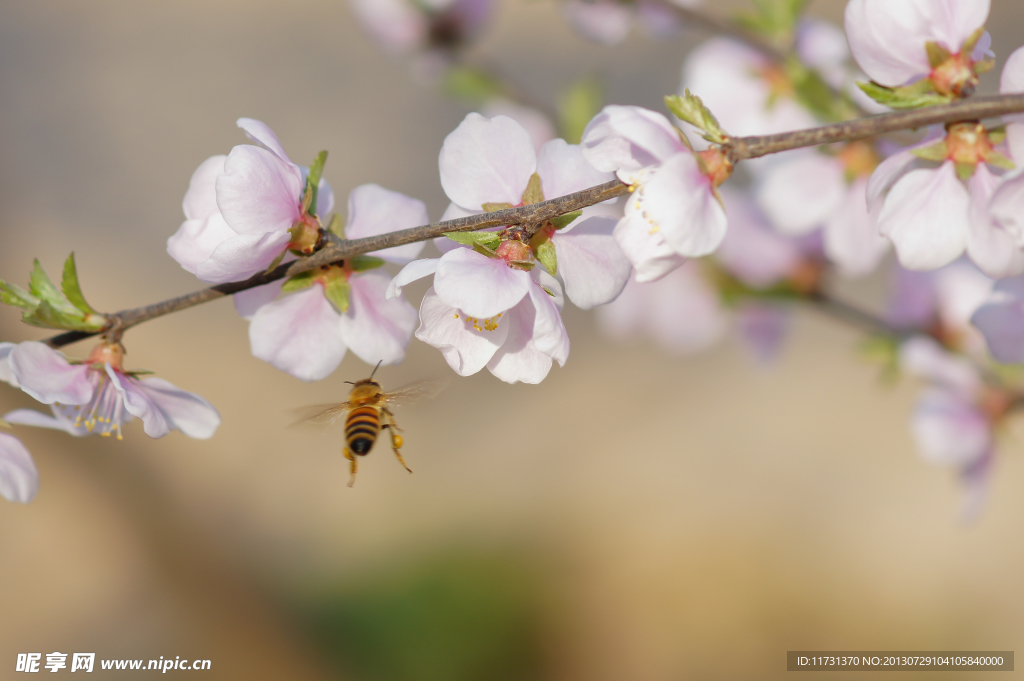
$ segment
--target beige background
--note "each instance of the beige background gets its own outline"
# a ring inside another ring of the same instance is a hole
[[[404,678],[678,679],[783,678],[787,649],[1020,649],[1024,634],[1024,602],[1020,436],[1004,441],[987,511],[972,527],[957,521],[959,493],[953,473],[919,461],[905,427],[917,391],[909,380],[889,389],[856,353],[857,334],[802,313],[778,364],[759,369],[732,343],[691,359],[666,356],[645,342],[625,349],[602,339],[590,314],[566,312],[573,347],[569,362],[539,386],[507,386],[485,373],[455,382],[439,400],[400,414],[412,477],[382,448],[364,461],[358,486],[349,490],[339,433],[287,429],[289,408],[342,398],[345,380],[363,377],[369,368],[352,356],[327,381],[306,385],[249,356],[245,324],[223,300],[137,328],[126,336],[129,368],[147,368],[217,404],[225,421],[214,439],[200,443],[176,434],[154,442],[133,425],[122,443],[18,428],[41,470],[41,491],[31,506],[0,505],[0,666],[6,679],[19,652],[96,652],[99,658],[209,657],[215,679],[386,678],[390,658],[409,657]],[[132,307],[200,288],[163,250],[181,220],[180,202],[192,171],[203,159],[244,141],[233,120],[250,115],[270,124],[296,161],[330,149],[326,175],[342,199],[357,183],[374,182],[425,199],[435,219],[446,205],[436,177],[436,152],[467,110],[410,78],[406,63],[384,58],[356,28],[343,2],[55,0],[6,0],[0,7],[0,274],[21,285],[35,256],[54,274],[73,249],[88,298],[102,310]],[[681,61],[696,37],[659,43],[635,35],[619,50],[592,45],[571,34],[549,1],[505,1],[493,30],[472,57],[498,67],[541,100],[583,73],[601,74],[611,102],[660,107],[660,97],[676,89]],[[353,598],[380,614],[407,582],[439,573],[452,578],[432,592],[422,620],[385,621],[378,654],[351,636],[317,629],[310,614],[340,593],[342,614],[359,633],[370,629],[352,613]],[[522,655],[497,628],[498,651],[478,664],[431,661],[432,634],[457,651],[502,617],[521,623]],[[379,371],[385,387],[448,371],[438,352],[414,340],[405,363]],[[1003,59],[1024,39],[1017,2],[995,0],[990,26]],[[16,341],[44,336],[0,309],[0,338]],[[479,606],[481,623],[445,629],[462,596]],[[0,412],[34,405],[26,395],[2,388]],[[815,12],[839,19],[843,3],[818,0]],[[461,570],[479,579],[480,592],[467,591]],[[67,349],[75,357],[89,351],[85,343]]]

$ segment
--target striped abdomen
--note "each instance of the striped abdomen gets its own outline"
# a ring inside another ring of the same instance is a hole
[[[346,442],[351,452],[357,455],[366,455],[371,449],[378,435],[380,428],[379,408],[370,406],[363,406],[350,411],[347,417],[345,430]]]

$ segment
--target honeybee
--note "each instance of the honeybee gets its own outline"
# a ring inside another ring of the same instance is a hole
[[[392,448],[399,462],[407,471],[412,472],[399,451],[403,443],[402,430],[395,422],[391,408],[407,405],[419,400],[434,397],[449,384],[448,377],[422,380],[410,384],[391,392],[384,392],[379,384],[372,379],[380,362],[368,378],[356,382],[344,381],[353,386],[348,400],[339,404],[314,405],[301,411],[312,414],[300,419],[297,423],[330,425],[345,417],[345,440],[344,455],[350,462],[350,478],[348,486],[354,486],[358,466],[356,456],[365,456],[371,451],[381,431],[387,429],[390,435]]]

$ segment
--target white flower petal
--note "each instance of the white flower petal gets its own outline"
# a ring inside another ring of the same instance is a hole
[[[224,172],[225,163],[227,159],[227,155],[218,155],[209,158],[199,165],[190,180],[189,187],[184,197],[182,207],[187,220],[203,220],[220,212],[216,200],[216,178]]]
[[[267,233],[258,235],[237,235],[220,243],[207,259],[197,264],[195,268],[195,275],[202,281],[217,284],[245,280],[256,274],[267,270],[286,248],[291,236],[288,231]]]
[[[947,161],[937,170],[920,169],[912,171],[900,179],[888,195],[879,217],[879,231],[892,240],[901,264],[909,269],[923,270],[939,268],[953,261],[963,253],[967,243],[969,194],[957,177],[952,162]]]
[[[527,293],[531,284],[528,272],[509,268],[502,259],[489,258],[468,248],[460,248],[443,255],[438,264],[434,279],[434,288],[438,296],[447,304],[473,317],[486,318],[492,317],[516,305]]]
[[[219,211],[204,219],[185,220],[178,231],[167,240],[167,253],[186,270],[195,274],[198,266],[209,258],[220,244],[239,235],[229,227]]]
[[[389,300],[397,296],[401,295],[403,287],[416,280],[432,275],[436,272],[439,261],[437,258],[427,258],[413,261],[404,267],[391,281],[385,293],[385,298]]]
[[[803,257],[797,241],[781,235],[768,224],[753,202],[741,193],[723,186],[721,193],[729,218],[729,229],[720,247],[716,252],[716,257],[729,272],[744,282],[756,288],[768,287],[792,275]]]
[[[300,216],[299,204],[303,188],[300,170],[268,150],[250,145],[239,145],[232,150],[227,159],[224,172],[216,180],[217,204],[228,225],[239,234],[258,236],[270,232],[275,233],[286,232]]]
[[[536,348],[556,361],[563,367],[568,358],[570,347],[569,339],[554,298],[547,293],[540,285],[530,287],[529,298],[534,309],[534,315],[532,331],[532,343]]]
[[[12,424],[23,425],[59,430],[77,437],[85,436],[91,434],[85,425],[75,427],[73,422],[62,416],[58,407],[51,407],[54,414],[50,415],[29,409],[19,409],[5,414],[1,418]]]
[[[581,144],[584,157],[598,170],[606,172],[634,171],[661,163],[678,154],[689,151],[680,140],[679,132],[663,115],[640,107],[608,105],[589,122],[583,134]]]
[[[139,380],[122,377],[121,384],[125,397],[125,408],[133,415],[143,420],[145,432],[152,437],[161,437],[153,433],[162,431],[161,422],[167,428],[180,430],[186,436],[197,439],[207,439],[213,436],[221,421],[218,411],[207,401],[199,395],[178,388],[166,380],[156,377],[145,377]],[[155,413],[159,413],[159,418],[154,419]]]
[[[1021,213],[1024,208],[1024,202],[1014,202],[1018,205],[1004,206],[995,206],[1003,209],[1011,224],[1008,230],[993,211],[991,199],[1001,181],[989,172],[984,163],[979,165],[969,184],[971,199],[969,210],[969,226],[966,251],[974,263],[986,274],[994,278],[1010,277],[1024,272],[1024,253],[1011,229],[1019,233],[1024,217]],[[1024,187],[1024,174],[1019,183]]]
[[[982,382],[974,365],[965,358],[951,354],[945,350],[932,338],[918,336],[908,340],[901,345],[899,353],[899,361],[901,369],[906,372],[942,386],[949,390],[968,395],[974,394],[981,386]]]
[[[565,234],[557,232],[550,239],[555,246],[559,273],[565,283],[566,294],[574,304],[583,309],[588,309],[611,302],[620,294],[630,277],[632,268],[629,260],[619,247],[612,234],[617,221],[611,218],[594,217],[582,221],[573,231]]]
[[[545,199],[553,199],[608,182],[614,179],[613,173],[599,171],[590,164],[584,156],[582,148],[578,145],[571,145],[560,139],[553,139],[545,144],[539,152],[537,162],[537,172],[540,178]]]
[[[485,203],[508,203],[519,206],[530,177],[536,170],[536,153],[529,135],[517,122],[505,115],[488,119],[476,113],[470,113],[456,129],[446,137],[440,153],[439,162],[442,186],[449,199],[466,209],[477,210]]]
[[[35,399],[46,404],[60,403],[74,405],[87,403],[93,395],[93,386],[88,379],[89,365],[71,365],[62,354],[40,342],[30,341],[21,343],[11,351],[8,359],[11,371],[23,390]]]
[[[340,335],[339,316],[325,296],[321,285],[315,284],[309,288],[283,297],[260,308],[253,317],[249,329],[250,342],[253,355],[302,380],[308,381],[319,380],[331,374],[340,363],[346,351]]]
[[[962,395],[951,391],[939,389],[928,389],[922,395],[911,419],[911,430],[919,451],[926,460],[940,464],[966,466],[982,458],[991,447],[992,439],[990,428],[986,416]]]
[[[239,118],[236,123],[246,134],[249,138],[264,148],[272,152],[282,160],[287,163],[292,164],[291,160],[285,152],[279,140],[273,131],[264,123],[255,119],[249,118]]]
[[[348,222],[345,229],[346,237],[352,239],[368,237],[424,225],[430,222],[426,207],[423,202],[400,193],[388,190],[375,184],[366,184],[357,187],[350,193],[348,203]],[[424,247],[424,242],[418,242],[383,250],[371,252],[366,255],[376,256],[397,264],[406,264],[418,256]]]
[[[655,281],[682,265],[687,260],[667,245],[659,231],[652,229],[650,224],[639,213],[634,211],[623,218],[616,225],[613,235],[623,253],[632,264],[636,272],[636,280],[641,283]]]
[[[486,102],[481,111],[484,116],[490,118],[500,115],[508,116],[521,125],[529,134],[535,149],[539,151],[544,144],[556,137],[556,131],[548,117],[538,110],[501,98],[497,98]]]
[[[635,210],[650,221],[651,226],[658,228],[666,243],[680,255],[691,257],[707,255],[717,249],[725,235],[727,224],[725,211],[712,192],[710,181],[700,170],[695,158],[689,154],[678,154],[664,163],[648,182],[642,185],[632,194],[626,210]]]
[[[490,372],[500,380],[510,383],[522,382],[533,384],[540,383],[548,374],[552,365],[552,357],[540,350],[534,343],[536,310],[531,300],[527,299],[506,313],[506,318],[501,321],[508,326],[508,335],[504,343],[497,351],[487,365]]]
[[[415,334],[418,339],[440,350],[445,359],[454,371],[462,376],[472,375],[481,370],[505,341],[510,328],[503,314],[492,329],[476,320],[468,319],[457,310],[443,302],[431,287],[423,297],[419,311],[421,323]]]
[[[263,306],[273,301],[280,295],[285,280],[281,279],[264,285],[244,290],[231,296],[237,313],[245,319],[250,319]]]
[[[38,472],[30,454],[21,442],[16,437],[0,432],[0,495],[9,501],[21,503],[28,503],[36,496],[38,489]]]
[[[2,342],[0,345],[0,380],[5,382],[16,388],[20,387],[14,375],[9,363],[9,356],[13,349],[17,347],[16,343]]]
[[[992,356],[1001,363],[1017,363],[1024,362],[1024,276],[998,281],[989,299],[971,316],[971,321],[983,334]]]
[[[378,270],[353,275],[350,279],[350,308],[340,319],[341,337],[346,346],[362,360],[372,365],[381,360],[386,366],[403,360],[417,322],[417,312],[403,297],[384,298],[390,282],[388,274]]]
[[[622,42],[628,34],[632,21],[630,9],[615,0],[567,0],[562,3],[562,10],[566,18],[576,31],[593,41],[606,45],[613,45]]]

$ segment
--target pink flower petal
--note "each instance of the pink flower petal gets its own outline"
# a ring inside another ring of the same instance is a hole
[[[423,202],[400,193],[385,189],[375,184],[365,184],[353,189],[349,196],[348,205],[348,222],[345,229],[347,239],[354,239],[368,237],[424,225],[430,222],[426,207]],[[367,254],[380,257],[390,262],[405,264],[417,257],[424,247],[423,241]]]
[[[811,152],[783,159],[761,175],[756,194],[758,204],[777,228],[784,234],[797,235],[804,234],[820,226],[831,216],[836,213],[846,197],[847,189],[843,164],[839,159],[815,152]]]
[[[319,380],[329,375],[338,367],[347,350],[341,339],[339,315],[325,296],[322,286],[315,284],[309,288],[283,297],[260,308],[252,318],[249,329],[250,342],[253,355],[302,380],[308,381]]]
[[[585,158],[597,169],[604,172],[635,171],[664,162],[675,155],[688,151],[679,138],[679,133],[663,115],[640,107],[609,105],[590,121],[584,132],[581,144]]]
[[[471,112],[456,129],[446,137],[440,153],[439,162],[442,186],[449,199],[466,209],[477,210],[485,203],[501,203],[520,204],[529,179],[536,169],[536,153],[529,135],[516,121],[504,115],[489,119]]]
[[[868,212],[865,199],[867,179],[860,178],[847,188],[843,201],[832,216],[828,218],[824,232],[824,249],[828,259],[837,264],[842,273],[848,277],[857,277],[864,276],[874,271],[888,250],[888,241],[878,233],[878,216],[881,206],[876,209],[873,214]]]
[[[962,466],[968,465],[982,458],[992,445],[992,437],[986,416],[960,394],[942,389],[929,389],[923,393],[912,416],[911,430],[919,451],[925,459],[935,463]]]
[[[884,193],[892,187],[908,170],[918,159],[912,152],[915,147],[910,147],[894,154],[883,161],[876,167],[869,179],[866,190],[866,196],[868,209],[872,210],[881,203]]]
[[[419,311],[421,323],[415,334],[418,339],[440,350],[451,368],[462,376],[474,375],[484,367],[507,338],[509,326],[505,318],[499,319],[495,328],[489,329],[480,324],[478,320],[469,320],[454,308],[443,303],[431,287],[423,297]]]
[[[353,275],[349,280],[351,289],[349,310],[340,317],[341,337],[346,346],[362,360],[370,364],[380,361],[387,365],[402,361],[417,324],[417,312],[403,297],[384,298],[391,278],[383,271],[375,270]]]
[[[971,316],[971,321],[983,334],[992,356],[1001,363],[1017,363],[1024,362],[1024,276],[997,282],[989,299]]]
[[[571,145],[560,139],[554,139],[545,144],[540,151],[537,162],[537,173],[541,179],[544,199],[552,199],[611,181],[615,178],[612,173],[599,171],[590,164],[584,156],[582,149],[579,145]]]
[[[1015,236],[992,211],[991,200],[1000,183],[999,178],[991,174],[983,163],[979,165],[969,184],[971,199],[969,210],[969,228],[967,237],[967,252],[974,263],[986,274],[994,278],[1010,277],[1024,272],[1024,251],[1020,247]],[[1012,224],[1011,229],[1019,230],[1022,222],[1020,211],[1024,203],[1015,201],[1007,216]]]
[[[389,300],[397,296],[401,295],[403,287],[411,282],[434,274],[438,268],[439,259],[435,258],[427,258],[413,261],[404,267],[391,281],[384,296]]]
[[[183,210],[187,220],[203,220],[220,212],[216,200],[216,178],[224,172],[225,163],[227,159],[227,155],[218,155],[207,159],[199,166],[190,179],[189,187],[183,200]]]
[[[196,276],[203,281],[216,284],[245,280],[256,274],[267,270],[286,248],[291,238],[288,231],[251,235],[237,235],[220,243],[207,259],[197,264],[195,270]]]
[[[138,381],[115,371],[107,363],[106,372],[124,404],[125,410],[132,415],[139,418],[143,421],[144,431],[150,438],[159,438],[168,434],[170,427],[168,419],[163,412],[152,400],[146,392],[140,389]]]
[[[626,211],[632,207],[650,220],[653,227],[657,227],[668,245],[681,255],[691,257],[707,255],[717,249],[725,235],[727,225],[726,214],[711,190],[710,181],[701,172],[694,157],[688,153],[676,155],[661,165],[653,177],[634,192]]]
[[[548,117],[538,110],[504,99],[499,98],[488,101],[481,110],[481,114],[488,118],[492,118],[499,115],[507,116],[513,119],[523,127],[529,134],[535,148],[538,152],[544,144],[556,137],[555,129]]]
[[[250,118],[239,118],[236,123],[246,134],[250,139],[254,141],[262,147],[272,152],[286,163],[294,165],[284,150],[277,137],[266,123]]]
[[[0,495],[9,501],[20,503],[29,503],[36,496],[38,489],[38,472],[30,454],[21,442],[15,437],[4,433],[0,433]]]
[[[905,341],[899,350],[899,362],[902,370],[944,387],[948,390],[971,396],[978,391],[982,382],[974,365],[965,358],[951,354],[945,350],[934,339],[918,336]]]
[[[528,273],[508,267],[503,260],[490,258],[467,248],[460,248],[443,255],[437,266],[434,281],[434,288],[438,296],[447,304],[473,317],[490,318],[514,306],[526,295],[531,285]]]
[[[137,380],[122,376],[121,382],[126,408],[131,414],[143,420],[145,432],[152,437],[159,437],[166,433],[166,428],[179,430],[188,437],[199,439],[207,439],[213,436],[221,421],[218,411],[207,401],[199,395],[183,390],[158,377],[147,377]],[[161,435],[153,434],[162,431]]]
[[[37,400],[46,404],[60,403],[72,405],[87,403],[92,397],[93,387],[88,378],[89,365],[71,365],[62,354],[40,342],[30,341],[21,343],[12,350],[8,358],[11,370],[23,391]]]
[[[723,186],[721,195],[726,204],[729,217],[729,229],[720,247],[716,252],[716,257],[729,272],[744,282],[756,288],[768,287],[791,275],[802,260],[800,248],[794,239],[785,237],[769,226],[762,215],[745,195]]]
[[[229,155],[225,164],[225,172],[216,179],[217,203],[228,225],[240,235],[259,236],[268,233],[287,232],[299,217],[299,204],[303,188],[299,169],[263,148],[247,145],[235,146]]]
[[[789,328],[790,312],[785,306],[774,304],[747,303],[738,308],[736,314],[740,337],[751,351],[757,361],[766,364],[775,360],[779,353],[782,343]]]
[[[594,217],[582,221],[573,231],[564,234],[556,232],[552,239],[557,254],[558,272],[565,283],[566,294],[574,304],[583,309],[588,309],[611,302],[622,292],[632,272],[632,266],[612,235],[616,222],[613,218]]]
[[[5,382],[16,388],[20,387],[9,363],[9,356],[16,346],[17,348],[17,344],[6,342],[0,343],[0,380]]]
[[[567,0],[561,4],[563,13],[574,29],[586,38],[605,45],[612,45],[622,42],[629,32],[632,21],[630,9],[615,0]]]
[[[397,53],[409,52],[418,47],[426,39],[428,28],[427,17],[406,0],[353,0],[353,9],[357,18],[366,30],[370,32],[386,50]]]
[[[276,299],[280,295],[285,280],[282,279],[274,282],[242,291],[231,296],[237,313],[245,319],[251,319],[260,308]]]
[[[967,243],[969,194],[957,177],[952,162],[947,161],[938,170],[918,169],[906,174],[890,191],[879,217],[879,231],[892,240],[901,264],[909,269],[924,270],[938,268],[953,261],[963,253]]]

